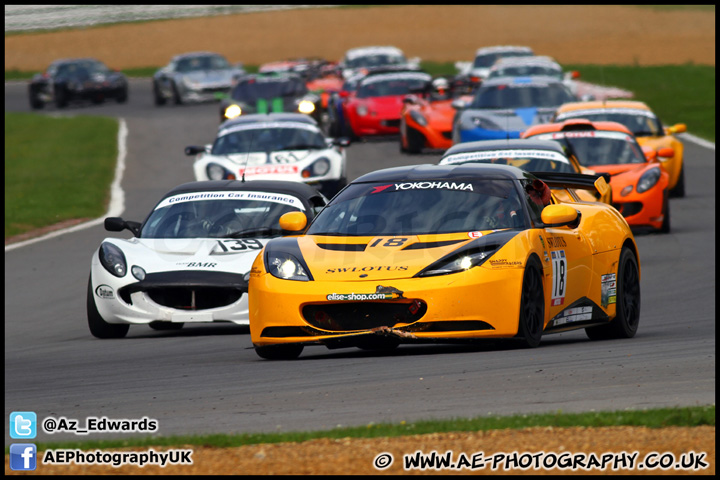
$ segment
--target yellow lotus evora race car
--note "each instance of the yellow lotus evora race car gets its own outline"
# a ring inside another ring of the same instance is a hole
[[[633,337],[638,329],[640,310],[640,266],[637,246],[626,221],[612,206],[598,202],[561,203],[550,191],[565,183],[569,189],[596,183],[597,177],[569,173],[533,174],[508,165],[465,164],[457,165],[420,165],[385,169],[361,176],[342,190],[306,228],[306,217],[289,212],[279,219],[282,229],[300,234],[270,240],[252,266],[249,283],[250,336],[258,356],[268,359],[290,359],[298,357],[306,345],[324,345],[328,347],[391,348],[403,343],[455,343],[494,338],[516,338],[522,346],[537,347],[543,334],[583,328],[591,339]]]

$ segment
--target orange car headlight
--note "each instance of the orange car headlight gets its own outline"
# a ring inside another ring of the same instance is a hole
[[[659,168],[652,168],[644,173],[640,178],[637,184],[637,192],[642,193],[648,190],[658,183],[659,178],[660,180],[661,173]]]
[[[428,124],[427,119],[419,112],[415,110],[411,110],[409,113],[410,117],[419,125],[423,126],[427,126]]]

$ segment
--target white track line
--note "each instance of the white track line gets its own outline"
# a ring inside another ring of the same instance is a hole
[[[698,137],[686,132],[678,135],[681,139],[686,140],[699,145],[703,147],[715,151],[715,143],[708,141]]]
[[[120,216],[124,210],[125,206],[124,202],[125,198],[124,192],[121,187],[121,182],[125,168],[127,148],[126,147],[128,131],[126,122],[124,118],[120,118],[118,134],[118,153],[117,162],[114,179],[111,188],[111,198],[108,211],[105,216],[68,228],[54,231],[45,235],[24,241],[5,246],[5,252],[28,245],[62,235],[68,233],[86,229],[103,223],[106,217]]]

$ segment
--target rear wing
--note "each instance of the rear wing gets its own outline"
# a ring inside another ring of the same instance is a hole
[[[611,198],[611,188],[608,184],[610,180],[610,174],[604,173],[593,175],[569,173],[543,172],[530,172],[536,177],[546,183],[551,189],[560,190],[564,190],[576,201],[583,201],[574,190],[589,190],[597,200],[610,204]]]

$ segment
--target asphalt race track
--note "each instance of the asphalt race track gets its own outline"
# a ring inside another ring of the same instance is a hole
[[[264,361],[253,351],[247,328],[228,325],[187,326],[178,332],[162,332],[139,326],[131,327],[127,339],[101,340],[92,337],[86,324],[85,301],[91,254],[109,233],[101,225],[12,250],[5,253],[5,416],[14,411],[35,411],[39,420],[49,417],[75,419],[84,427],[87,417],[118,419],[157,419],[159,435],[311,430],[423,419],[549,412],[574,412],[715,404],[715,151],[685,142],[687,198],[671,199],[672,234],[637,234],[641,265],[642,314],[638,333],[634,339],[592,342],[581,331],[545,336],[539,348],[527,350],[501,344],[401,346],[393,352],[381,354],[354,349],[329,350],[324,347],[308,347],[297,361]],[[128,104],[109,103],[66,108],[62,114],[106,115],[125,118],[129,130],[127,164],[122,184],[125,194],[124,219],[141,221],[165,190],[192,179],[192,158],[182,154],[185,145],[211,143],[217,127],[218,104],[154,107],[149,79],[132,79]],[[348,150],[348,178],[381,168],[418,163],[436,163],[441,152],[413,156],[400,154],[397,138],[354,143]],[[5,111],[30,111],[25,82],[5,85]],[[68,433],[45,434],[39,427],[38,442],[126,437],[138,434],[92,434],[81,437]],[[41,114],[57,114],[55,107],[47,107]],[[6,429],[6,445],[12,442]]]

